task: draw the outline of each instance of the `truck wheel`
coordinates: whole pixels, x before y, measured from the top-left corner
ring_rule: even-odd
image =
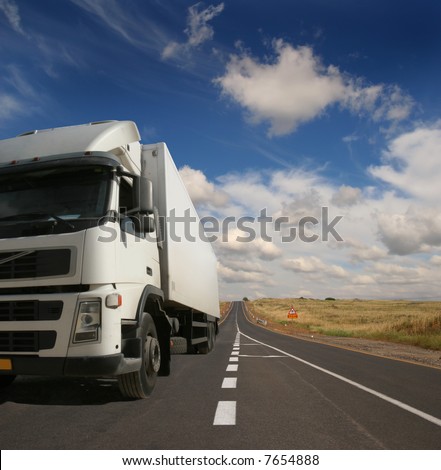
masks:
[[[207,342],[202,344],[198,346],[198,352],[201,354],[207,354],[213,350],[215,345],[215,323],[213,322],[208,322],[207,325]]]
[[[4,388],[8,386],[13,382],[16,377],[16,375],[0,375],[0,388]]]
[[[216,330],[215,323],[210,321],[209,326],[210,333],[209,338],[209,349],[210,351],[214,350],[215,346],[216,336]]]
[[[140,370],[138,371],[118,376],[118,381],[120,390],[123,395],[130,398],[146,398],[153,392],[161,362],[160,346],[156,329],[154,322],[150,314],[145,314],[142,320],[141,333],[141,337],[143,342],[142,355],[142,364]]]
[[[171,353],[172,355],[181,354],[186,354],[187,352],[187,342],[186,338],[182,337],[171,337],[172,346],[171,349]]]

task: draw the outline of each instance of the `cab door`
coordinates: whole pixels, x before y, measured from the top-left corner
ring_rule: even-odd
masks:
[[[135,287],[150,285],[160,287],[160,273],[159,256],[155,230],[145,233],[141,228],[141,224],[139,221],[139,214],[134,213],[136,201],[133,182],[128,177],[121,177],[119,183],[119,221],[120,235],[116,252],[117,282],[123,284],[129,284]],[[150,227],[154,228],[154,221],[150,220]],[[153,218],[153,214],[147,217]]]

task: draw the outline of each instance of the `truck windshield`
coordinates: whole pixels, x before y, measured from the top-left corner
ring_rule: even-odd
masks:
[[[0,238],[7,236],[22,236],[46,233],[58,233],[78,230],[85,228],[84,221],[95,222],[106,214],[108,205],[109,184],[111,176],[109,168],[100,166],[87,166],[83,167],[74,166],[70,167],[47,168],[30,171],[5,174],[0,176]],[[12,225],[14,234],[10,234]]]

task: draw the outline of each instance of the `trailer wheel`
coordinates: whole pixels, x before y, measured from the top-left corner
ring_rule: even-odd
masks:
[[[141,337],[143,342],[142,353],[142,364],[140,370],[138,371],[118,376],[118,381],[120,390],[123,395],[130,398],[146,398],[153,392],[161,362],[160,346],[156,329],[154,322],[150,314],[145,314],[142,320],[141,333]]]
[[[8,386],[13,382],[16,377],[16,375],[0,375],[0,388],[4,388]]]
[[[198,346],[198,352],[201,354],[207,354],[213,350],[215,346],[215,323],[213,322],[207,322],[207,342],[202,344]]]

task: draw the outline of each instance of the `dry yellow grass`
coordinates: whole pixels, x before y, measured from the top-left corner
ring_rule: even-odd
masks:
[[[220,304],[220,317],[223,318],[226,314],[229,308],[230,308],[231,302],[223,301],[221,301]]]
[[[431,349],[441,350],[441,302],[435,302],[396,300],[320,300],[299,298],[301,299],[263,299],[247,302],[248,308],[257,316],[271,322],[283,324],[300,332],[313,332],[327,335],[365,338],[382,340],[415,345]],[[287,314],[292,305],[298,313],[298,319],[288,320]]]

